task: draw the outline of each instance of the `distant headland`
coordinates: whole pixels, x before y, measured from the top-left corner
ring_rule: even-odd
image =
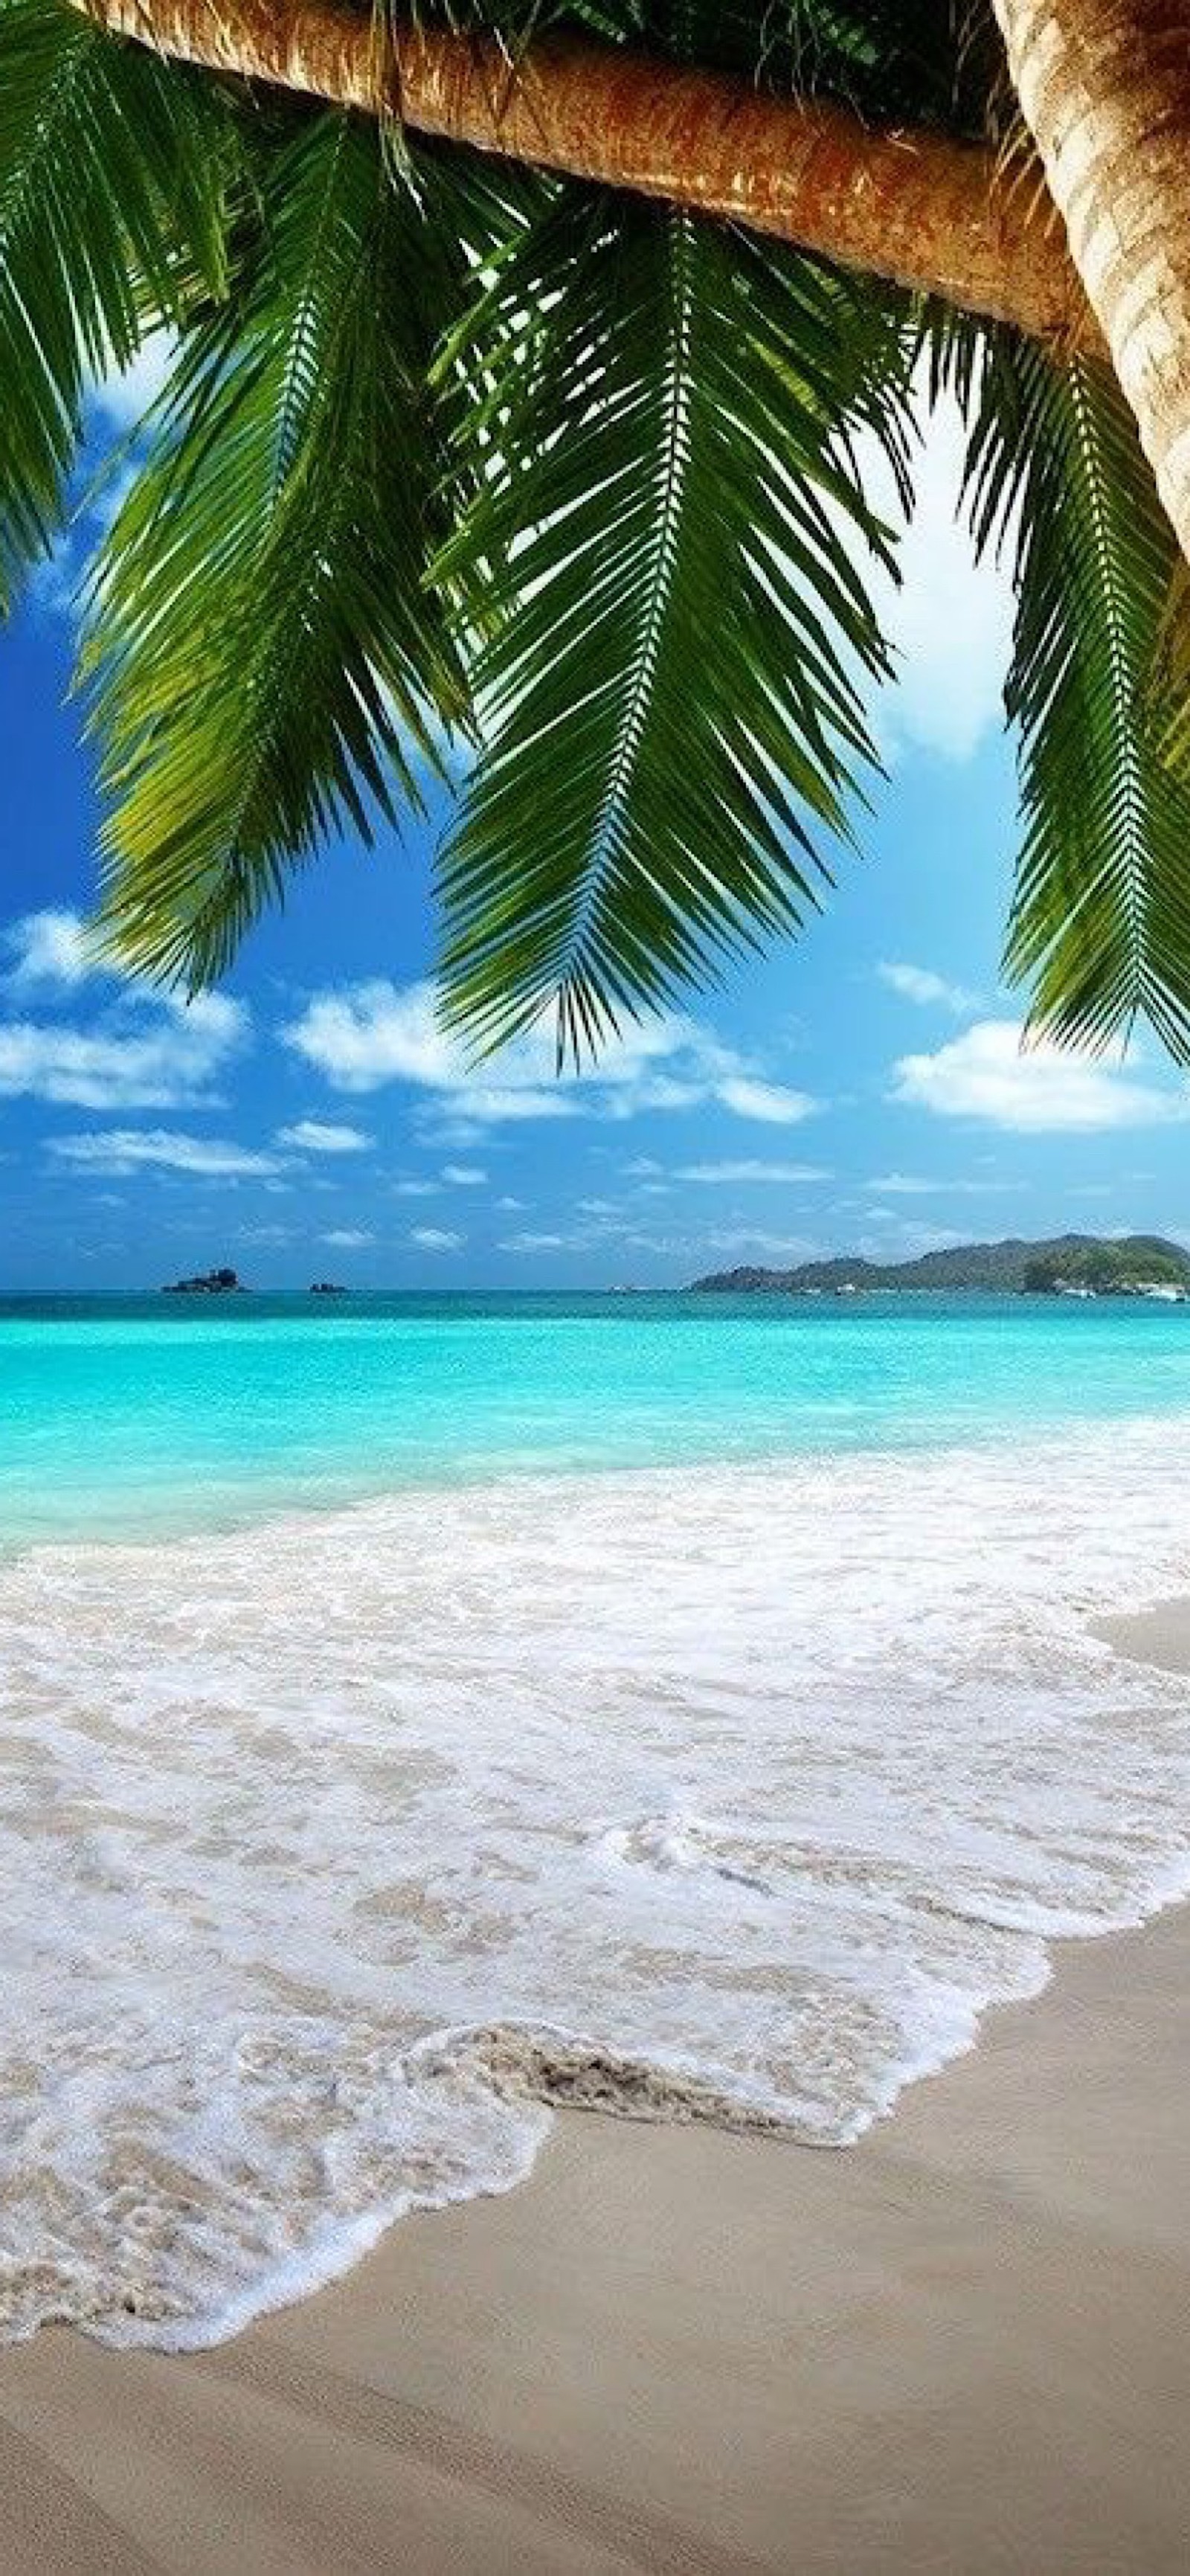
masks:
[[[1190,1254],[1176,1243],[1149,1234],[1112,1238],[1070,1234],[1038,1240],[1010,1238],[991,1243],[954,1245],[902,1262],[878,1263],[858,1256],[834,1256],[783,1270],[746,1266],[707,1275],[690,1283],[692,1292],[724,1293],[759,1292],[817,1295],[883,1290],[973,1291],[1087,1296],[1155,1294],[1166,1300],[1190,1295]]]

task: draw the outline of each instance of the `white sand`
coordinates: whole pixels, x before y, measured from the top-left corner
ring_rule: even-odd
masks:
[[[377,2576],[594,2576],[632,2568],[679,2576],[911,2576],[1183,2576],[1190,2564],[1190,1909],[1176,1909],[1142,1932],[1063,1948],[1047,1995],[992,2017],[977,2053],[904,2096],[895,2117],[843,2155],[696,2129],[651,2129],[565,2115],[528,2184],[504,2198],[405,2223],[344,2283],[198,2359],[114,2354],[60,2332],[0,2354],[0,2569],[24,2576],[297,2576]],[[1114,1641],[1190,1670],[1190,1607],[1119,1625]]]

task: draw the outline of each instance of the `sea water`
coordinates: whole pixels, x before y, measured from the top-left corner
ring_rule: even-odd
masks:
[[[985,2007],[1041,1988],[1052,1941],[1134,1923],[1190,1885],[1190,1712],[1178,1679],[1113,1657],[1096,1619],[1190,1587],[1190,1310],[963,1299],[353,1299],[349,1305],[240,1301],[7,1300],[0,1310],[0,2334],[65,2317],[114,2342],[203,2343],[342,2269],[401,2212],[507,2186],[526,2172],[557,2103],[756,2126],[810,2147],[846,2147],[918,2077],[972,2044]]]

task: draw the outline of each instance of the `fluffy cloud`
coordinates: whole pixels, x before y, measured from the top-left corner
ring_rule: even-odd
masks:
[[[915,512],[900,549],[902,579],[899,591],[890,586],[879,602],[886,630],[898,654],[898,685],[880,700],[877,720],[886,715],[892,737],[958,762],[969,760],[985,733],[1002,724],[1002,688],[1009,661],[1012,611],[1008,581],[992,562],[974,565],[971,540],[959,512],[964,437],[957,411],[948,405],[934,412],[914,460]]]
[[[353,1250],[366,1248],[374,1242],[375,1236],[370,1230],[354,1228],[336,1228],[323,1233],[318,1239],[325,1245],[337,1249]]]
[[[109,1175],[131,1173],[143,1167],[169,1170],[205,1178],[234,1177],[263,1177],[280,1169],[275,1157],[228,1141],[203,1139],[174,1130],[111,1129],[56,1138],[50,1143],[49,1152],[72,1165]]]
[[[210,1099],[210,1082],[241,1042],[245,1022],[239,1006],[220,996],[199,996],[187,1011],[167,1005],[145,1020],[130,1022],[126,1013],[87,1030],[62,1022],[0,1021],[0,1097],[30,1096],[51,1102],[104,1110],[175,1107]]]
[[[892,1098],[942,1116],[974,1119],[1014,1132],[1101,1132],[1170,1123],[1190,1118],[1190,1092],[1159,1088],[1120,1066],[1082,1056],[1045,1042],[1022,1046],[1022,1029],[1013,1021],[989,1020],[977,1024],[931,1054],[912,1054],[895,1066]]]
[[[396,1079],[433,1089],[456,1089],[465,1077],[434,1014],[433,988],[426,982],[403,991],[382,978],[342,990],[316,995],[297,1019],[281,1030],[283,1041],[310,1062],[337,1088],[361,1093],[373,1091]]]
[[[466,1236],[456,1231],[426,1226],[411,1229],[409,1240],[421,1249],[435,1253],[448,1254],[459,1251],[465,1246]]]
[[[978,997],[931,970],[910,963],[885,961],[879,964],[876,971],[880,980],[901,997],[921,1006],[940,1005],[959,1017],[976,1006]]]
[[[11,991],[26,992],[42,988],[71,990],[99,971],[85,923],[77,913],[63,908],[46,908],[15,921],[3,934],[3,949],[7,962],[4,979]]]
[[[335,1156],[363,1152],[372,1146],[374,1139],[366,1132],[351,1125],[326,1123],[310,1119],[303,1119],[277,1130],[276,1141],[278,1145],[309,1153]]]
[[[441,1176],[443,1183],[450,1186],[463,1187],[481,1186],[486,1183],[488,1176],[486,1170],[479,1167],[453,1163],[443,1164]]]
[[[434,986],[425,981],[403,989],[381,980],[315,995],[300,1016],[281,1031],[282,1039],[339,1090],[362,1094],[400,1080],[428,1094],[437,1108],[440,1132],[460,1143],[496,1124],[588,1116],[623,1120],[642,1110],[675,1110],[715,1102],[744,1119],[785,1125],[804,1119],[818,1105],[804,1093],[766,1080],[698,1023],[673,1013],[625,1030],[582,1075],[556,1078],[554,1028],[545,1022],[507,1045],[480,1073],[439,1025]]]
[[[20,1015],[0,1020],[0,1097],[30,1096],[50,1102],[111,1111],[191,1105],[211,1098],[210,1083],[247,1038],[248,1020],[244,1005],[223,994],[200,994],[187,1004],[180,996],[130,984],[95,959],[82,917],[63,909],[49,909],[25,916],[7,932],[5,987],[25,1005]],[[99,1008],[84,1021],[29,1016],[38,996],[76,994],[89,985],[98,987]]]
[[[819,1105],[811,1096],[802,1091],[741,1075],[730,1075],[718,1085],[716,1095],[722,1105],[742,1118],[768,1124],[787,1125],[799,1123],[814,1112]]]

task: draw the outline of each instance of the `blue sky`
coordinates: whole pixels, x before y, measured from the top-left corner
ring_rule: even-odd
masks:
[[[959,1238],[1146,1227],[1190,1238],[1190,1092],[1149,1043],[1122,1066],[1017,1050],[1018,1006],[996,986],[1014,829],[1012,765],[997,720],[1007,610],[994,576],[971,574],[953,524],[953,442],[935,439],[897,615],[904,676],[881,719],[890,767],[861,865],[844,857],[831,908],[805,935],[634,1038],[580,1083],[554,1081],[548,1036],[469,1077],[444,1046],[433,1016],[429,880],[436,821],[402,847],[337,845],[249,941],[224,989],[189,1009],[88,968],[78,929],[93,894],[96,805],[74,711],[63,706],[71,649],[68,562],[49,566],[0,644],[0,716],[7,824],[0,908],[0,1284],[129,1288],[227,1260],[257,1285],[301,1285],[326,1274],[359,1286],[669,1285],[743,1261],[783,1263],[842,1247],[892,1259]]]

